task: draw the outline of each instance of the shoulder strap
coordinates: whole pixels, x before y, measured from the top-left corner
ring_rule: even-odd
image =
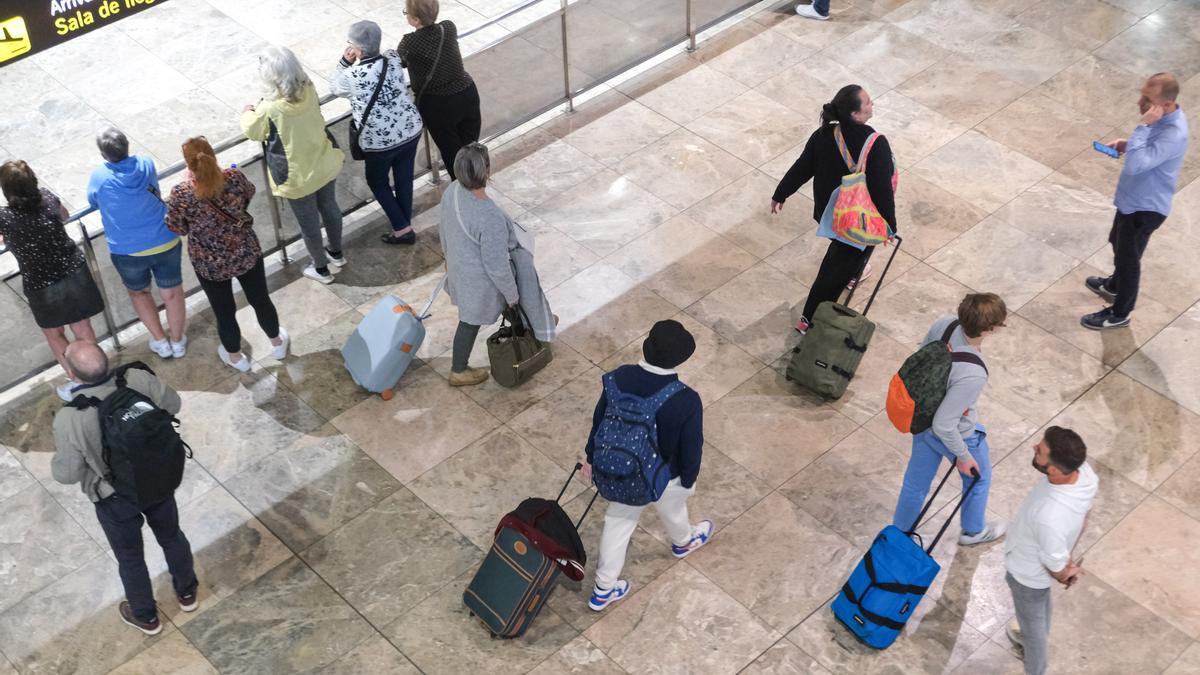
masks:
[[[856,169],[857,173],[864,173],[866,169],[867,161],[868,156],[875,142],[880,135],[878,132],[873,132],[864,143],[863,147],[860,154]]]
[[[384,85],[388,70],[388,60],[385,55],[381,55],[382,67],[381,73],[378,81],[370,99],[364,111],[362,119],[361,127],[365,128],[372,110]]]
[[[452,197],[452,207],[457,221],[461,229],[468,239],[477,245],[482,246],[480,239],[475,237],[468,231],[462,218],[459,206],[459,201],[461,197],[461,193],[466,189],[456,182],[459,187]]]
[[[955,351],[951,353],[951,361],[957,363],[971,363],[979,366],[984,369],[985,374],[991,375],[984,361],[977,355],[973,353],[966,352]]]
[[[74,398],[70,401],[65,403],[63,407],[69,407],[81,410],[85,410],[91,407],[99,407],[101,401],[97,398],[81,394],[76,394]]]
[[[834,126],[834,139],[845,163],[848,169],[852,171],[856,171],[856,165],[845,143],[844,135],[842,133],[840,124]]]
[[[155,375],[154,371],[147,365],[143,362],[139,361],[135,361],[118,367],[112,371],[112,375],[116,380],[117,388],[123,388],[127,386],[126,374],[129,370],[133,369],[145,371],[151,375]]]
[[[944,331],[940,341],[948,345],[953,333],[959,325],[960,323],[957,319],[953,319]]]
[[[440,38],[438,48],[433,62],[424,84],[416,96],[416,101],[418,102],[433,79],[436,69],[440,62],[445,42],[445,24],[439,24],[440,32]]]
[[[621,394],[621,393],[615,381],[615,371],[611,371],[602,375],[602,383],[605,395],[611,401]]]
[[[665,386],[652,396],[650,400],[652,407],[657,410],[663,406],[667,400],[686,387],[682,382],[676,379]]]

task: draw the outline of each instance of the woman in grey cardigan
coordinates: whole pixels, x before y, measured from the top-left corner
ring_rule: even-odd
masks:
[[[453,342],[452,365],[449,381],[452,386],[478,385],[488,378],[488,370],[468,367],[469,358],[480,327],[495,323],[506,308],[515,309],[519,303],[528,317],[535,336],[544,342],[554,338],[556,321],[541,288],[533,265],[532,238],[486,194],[486,184],[490,174],[490,161],[486,146],[471,142],[459,151],[454,162],[457,180],[448,187],[441,200],[439,233],[448,271],[447,291],[459,311],[459,322]]]

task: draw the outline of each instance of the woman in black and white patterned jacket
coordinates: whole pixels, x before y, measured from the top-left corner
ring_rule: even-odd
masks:
[[[365,178],[377,201],[389,218],[392,230],[381,237],[385,243],[411,245],[417,239],[411,225],[414,163],[417,146],[423,128],[421,117],[414,103],[410,79],[394,49],[380,53],[381,29],[375,22],[361,21],[350,26],[347,46],[331,80],[331,93],[350,99],[354,121],[360,130],[359,143],[365,156]],[[374,105],[366,111],[382,75],[384,80]]]

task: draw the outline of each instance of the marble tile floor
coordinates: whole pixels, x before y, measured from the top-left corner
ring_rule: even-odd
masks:
[[[1200,9],[1186,0],[991,2],[980,0],[854,0],[823,25],[766,10],[698,50],[639,75],[500,148],[495,199],[536,231],[548,295],[563,320],[555,363],[522,388],[451,389],[445,381],[456,312],[444,295],[435,304],[425,343],[391,402],[367,395],[348,382],[336,349],[381,294],[422,302],[442,272],[436,208],[417,216],[418,246],[381,251],[369,227],[348,240],[351,266],[333,287],[318,286],[286,269],[272,278],[275,299],[294,338],[292,356],[275,362],[247,312],[240,315],[254,367],[245,375],[218,366],[214,325],[202,311],[188,328],[193,347],[183,362],[155,361],[141,340],[117,358],[147,358],[183,396],[183,433],[197,451],[177,498],[203,584],[199,612],[183,615],[172,602],[161,552],[146,545],[167,630],[146,639],[116,619],[121,590],[111,553],[84,496],[50,478],[50,421],[59,404],[47,387],[0,408],[0,673],[1019,673],[1003,629],[1013,612],[1003,578],[1002,544],[962,550],[948,537],[936,552],[944,571],[899,642],[883,653],[864,648],[833,620],[827,604],[876,531],[888,522],[909,451],[882,413],[884,384],[936,315],[950,311],[967,290],[1000,290],[1013,310],[1007,328],[984,346],[994,372],[979,409],[991,436],[995,472],[989,512],[1011,517],[1035,478],[1028,448],[1052,423],[1081,430],[1101,479],[1101,495],[1078,547],[1091,574],[1072,590],[1055,590],[1051,673],[1190,673],[1200,661],[1200,586],[1192,573],[1200,562],[1200,386],[1196,376],[1200,286],[1186,256],[1199,247],[1200,179],[1185,176],[1175,211],[1146,253],[1144,290],[1131,329],[1099,334],[1077,328],[1077,316],[1099,306],[1081,281],[1107,268],[1113,168],[1086,141],[1128,132],[1139,78],[1158,61],[1192,72],[1193,63],[1144,36],[1165,29],[1194,40]],[[587,585],[563,583],[526,636],[493,641],[461,605],[460,595],[483,557],[494,522],[526,495],[553,496],[582,451],[602,371],[636,358],[652,321],[673,316],[697,335],[698,353],[680,370],[705,401],[706,449],[692,513],[717,521],[713,544],[683,562],[670,558],[658,518],[648,512],[634,536],[625,568],[634,593],[601,615],[586,609]],[[780,368],[796,339],[790,329],[821,257],[805,189],[774,218],[766,210],[774,184],[799,151],[821,101],[848,80],[874,86],[878,129],[893,139],[901,169],[898,204],[905,244],[871,311],[879,330],[860,374],[840,401],[821,401],[784,380]],[[1054,59],[1005,63],[987,58],[1025,45],[1039,53],[1048,39],[1071,45]],[[370,13],[384,2],[304,0],[296,11]],[[564,496],[568,513],[579,516],[592,492],[577,481]],[[601,502],[580,529],[594,553],[604,519]],[[464,0],[461,7],[490,17],[512,5],[506,0]],[[865,35],[873,36],[860,59],[838,57]],[[985,97],[962,96],[978,79],[992,87]],[[210,1],[215,9],[254,13],[237,3]],[[790,115],[789,120],[741,120],[756,113]],[[1020,135],[1031,119],[1045,143]],[[934,505],[945,516],[954,498],[944,493]],[[471,362],[484,365],[483,330]],[[428,187],[418,203],[436,204],[436,190]],[[196,67],[178,55],[171,68]]]

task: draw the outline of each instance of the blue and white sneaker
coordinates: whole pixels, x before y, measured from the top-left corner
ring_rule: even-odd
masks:
[[[623,598],[630,591],[630,584],[624,580],[618,580],[612,588],[603,591],[597,587],[594,588],[589,600],[588,606],[595,611],[601,611],[609,605]]]
[[[1121,317],[1117,317],[1110,306],[1098,312],[1086,315],[1081,320],[1081,325],[1086,328],[1094,330],[1105,330],[1125,327],[1130,325],[1130,320],[1129,316]]]
[[[687,557],[690,553],[706,544],[710,539],[712,535],[714,527],[712,521],[706,520],[699,523],[693,530],[692,538],[683,546],[672,544],[672,553],[674,557],[681,559]]]

